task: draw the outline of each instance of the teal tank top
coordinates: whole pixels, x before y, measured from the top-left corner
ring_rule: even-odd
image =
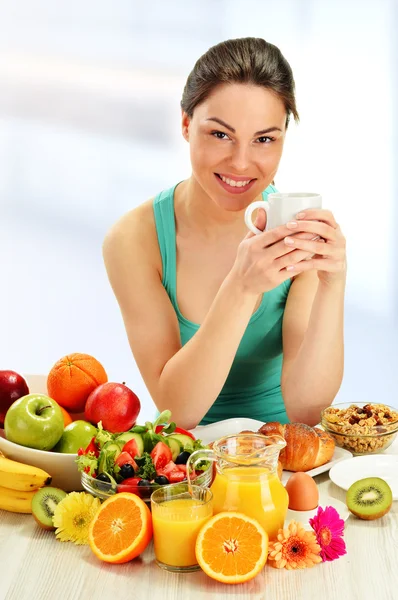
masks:
[[[282,322],[287,297],[291,283],[290,279],[270,291],[264,293],[260,305],[251,318],[239,346],[227,379],[221,392],[202,420],[200,424],[205,425],[228,418],[243,417],[256,419],[265,422],[270,421],[289,422],[286,412],[281,391],[282,347]],[[201,326],[186,319],[179,310],[176,291],[176,238],[174,204],[174,192],[177,185],[158,194],[154,200],[153,207],[158,240],[162,261],[163,276],[162,283],[167,292],[176,313],[178,320],[182,345],[186,344]],[[263,199],[276,190],[271,184],[263,193]]]

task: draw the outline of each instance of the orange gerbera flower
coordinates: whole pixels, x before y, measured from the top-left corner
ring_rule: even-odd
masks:
[[[321,548],[318,544],[314,532],[305,530],[301,524],[295,521],[291,521],[287,528],[279,530],[276,542],[270,542],[268,559],[270,564],[278,568],[294,569],[311,567],[323,561],[320,555]]]

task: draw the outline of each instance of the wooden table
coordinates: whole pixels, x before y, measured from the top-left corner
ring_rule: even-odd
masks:
[[[201,571],[184,575],[165,572],[155,564],[152,543],[142,556],[124,565],[111,565],[100,562],[93,554],[89,547],[59,542],[52,533],[38,527],[31,515],[21,515],[0,511],[0,600],[98,600],[102,599],[123,600],[187,600],[204,598],[222,600],[232,597],[241,599],[258,598],[270,600],[398,600],[398,502],[395,501],[389,513],[381,519],[368,522],[350,516],[346,523],[345,538],[348,554],[334,561],[299,571],[279,570],[266,565],[261,574],[248,583],[230,586],[213,581]],[[324,473],[315,478],[321,492],[343,501],[346,493],[330,481],[328,474]],[[398,454],[398,439],[385,453]]]

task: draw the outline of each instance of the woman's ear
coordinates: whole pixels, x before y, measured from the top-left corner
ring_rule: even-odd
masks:
[[[188,143],[189,141],[189,132],[190,118],[185,111],[182,111],[182,134],[184,138]]]

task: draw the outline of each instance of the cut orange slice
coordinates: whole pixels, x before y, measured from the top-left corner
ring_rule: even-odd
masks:
[[[248,581],[256,576],[266,564],[268,552],[268,536],[258,521],[238,512],[223,512],[213,516],[201,529],[196,540],[196,556],[198,563],[204,572],[212,578],[223,583],[236,584]]]
[[[152,520],[150,510],[142,499],[132,493],[125,492],[116,494],[103,503],[90,525],[89,532],[89,543],[92,550],[99,559],[111,563],[123,563],[131,560],[143,552],[152,538]]]

